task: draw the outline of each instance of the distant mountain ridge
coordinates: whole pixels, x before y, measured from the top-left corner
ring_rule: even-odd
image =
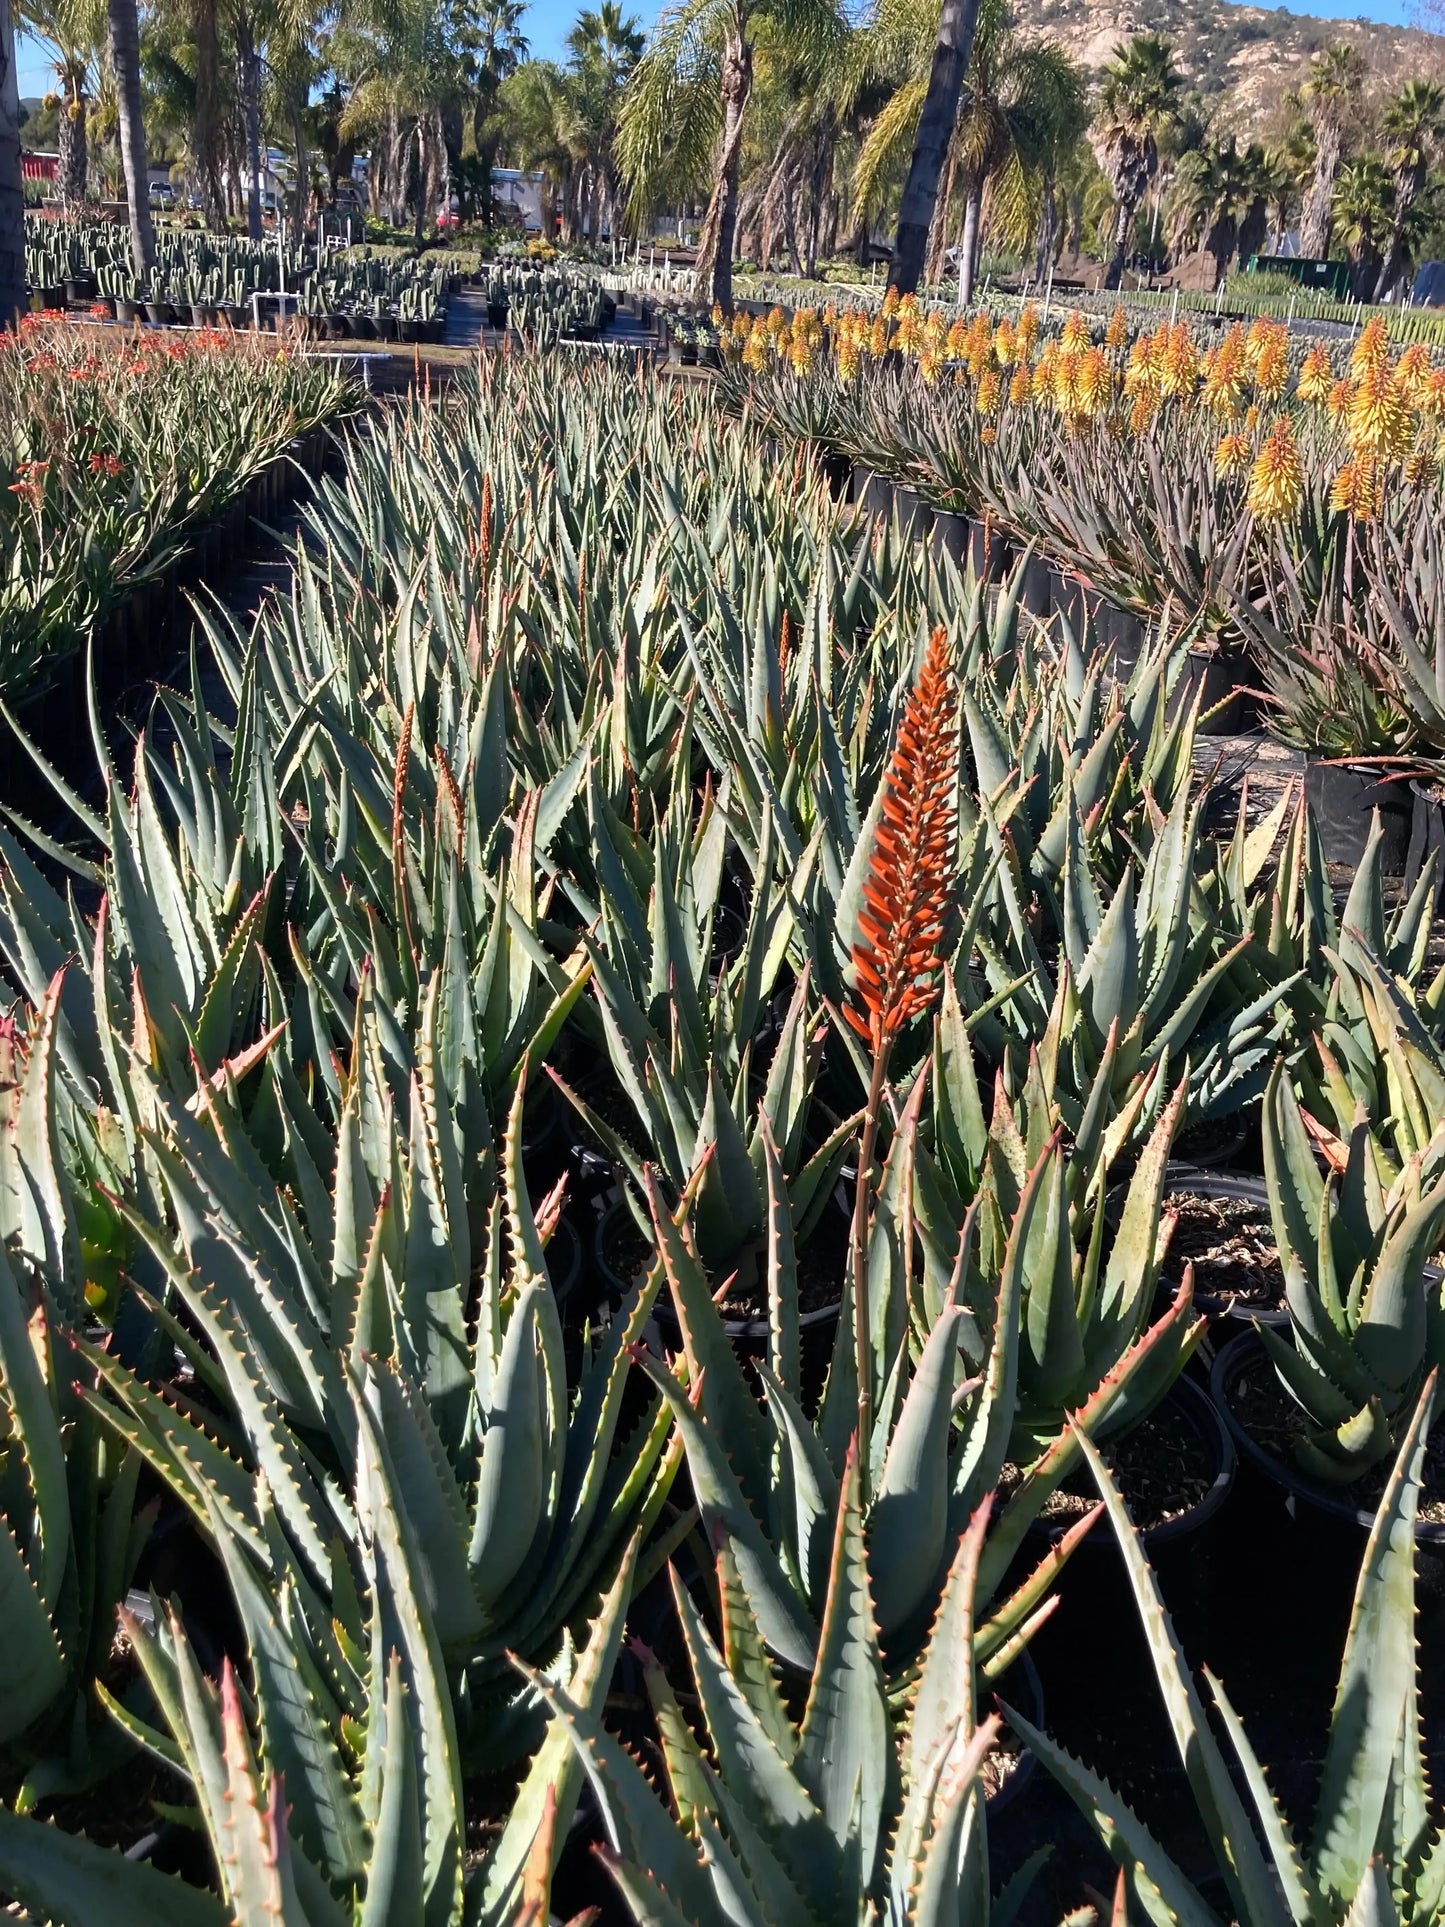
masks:
[[[1108,61],[1117,45],[1140,31],[1158,31],[1174,41],[1180,69],[1207,100],[1223,126],[1248,136],[1268,132],[1277,121],[1283,97],[1306,77],[1312,53],[1338,41],[1357,46],[1371,68],[1370,93],[1390,94],[1411,77],[1425,75],[1445,80],[1445,37],[1415,29],[1357,19],[1331,20],[1217,0],[1025,0],[1015,0],[1019,24],[1044,30],[1063,42],[1086,67],[1096,71]]]

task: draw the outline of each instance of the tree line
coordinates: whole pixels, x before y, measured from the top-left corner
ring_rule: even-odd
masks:
[[[365,152],[370,215],[421,239],[454,198],[461,220],[492,219],[491,173],[504,162],[541,176],[545,229],[567,241],[645,232],[670,209],[697,221],[697,293],[729,306],[736,259],[807,275],[841,253],[865,263],[884,251],[899,290],[948,283],[969,299],[986,245],[1041,279],[1061,254],[1097,253],[1107,286],[1203,249],[1217,278],[1295,233],[1304,256],[1344,255],[1360,299],[1397,294],[1442,227],[1445,86],[1426,76],[1384,93],[1353,46],[1324,47],[1280,106],[1270,138],[1246,138],[1220,122],[1187,84],[1167,37],[1143,32],[1122,43],[1101,74],[1091,77],[1058,39],[1022,28],[1006,0],[875,0],[860,20],[835,0],[670,0],[648,34],[617,0],[581,10],[557,60],[532,57],[522,0],[348,0],[316,12],[302,0],[151,0],[140,18],[136,0],[19,0],[21,27],[47,49],[61,200],[83,206],[99,173],[128,199],[137,264],[152,259],[147,163],[169,164],[206,221],[262,231],[266,146],[278,143],[292,159],[284,213],[302,224],[349,186],[354,155]],[[20,204],[12,19],[0,106],[0,276],[16,251]]]

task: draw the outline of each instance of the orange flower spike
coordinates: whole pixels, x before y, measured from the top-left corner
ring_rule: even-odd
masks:
[[[918,679],[907,700],[894,750],[883,779],[883,793],[852,955],[857,1007],[846,1008],[848,1023],[878,1051],[932,1003],[956,878],[957,696],[944,627],[933,630]]]

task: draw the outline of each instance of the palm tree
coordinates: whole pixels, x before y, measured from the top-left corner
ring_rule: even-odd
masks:
[[[1307,259],[1324,259],[1327,253],[1336,178],[1340,169],[1346,128],[1359,101],[1365,72],[1364,62],[1354,46],[1339,43],[1314,55],[1308,79],[1301,90],[1301,100],[1314,133],[1315,153],[1312,181],[1304,197],[1299,238],[1300,254]]]
[[[194,117],[191,147],[201,198],[208,226],[218,230],[225,226],[225,215],[218,145],[219,120],[220,72],[217,0],[194,0]]]
[[[1445,87],[1432,80],[1417,78],[1408,81],[1388,104],[1380,124],[1387,144],[1384,157],[1393,177],[1393,216],[1373,299],[1381,301],[1400,278],[1406,260],[1405,235],[1412,212],[1425,189],[1430,163],[1445,136]]]
[[[939,185],[952,139],[965,77],[970,64],[979,11],[979,0],[942,0],[941,13],[909,168],[902,193],[893,255],[892,280],[902,294],[915,291],[924,266],[925,251],[937,204]]]
[[[963,237],[960,249],[960,300],[971,299],[987,200],[991,227],[1006,244],[1023,245],[1033,230],[1046,174],[1056,173],[1060,143],[1077,138],[1085,122],[1083,73],[1055,41],[1019,32],[1006,0],[981,0],[967,76],[961,94],[929,238],[926,279],[935,283],[941,278],[947,240],[948,212],[961,186],[964,205]],[[855,194],[871,201],[879,180],[902,159],[925,101],[933,41],[930,8],[916,0],[886,0],[867,30],[875,39],[874,63],[892,74],[897,88],[862,143],[855,175]]]
[[[149,207],[149,184],[142,107],[139,30],[136,0],[107,0],[110,61],[115,82],[118,128],[128,204],[132,260],[136,276],[146,275],[155,265],[155,245]]]
[[[642,53],[644,40],[637,18],[625,14],[619,0],[603,0],[599,8],[582,10],[566,40],[569,51],[566,93],[571,108],[570,132],[577,163],[573,200],[579,211],[585,202],[592,240],[614,227],[618,183],[616,149],[619,112],[626,84]]]
[[[1236,256],[1257,252],[1267,224],[1267,183],[1264,151],[1255,144],[1241,151],[1233,135],[1182,155],[1177,176],[1170,240],[1173,250],[1200,245],[1213,258],[1216,286],[1224,280]]]
[[[0,0],[0,326],[12,326],[17,315],[26,306],[26,273],[24,243],[24,203],[21,183],[20,110],[15,54],[15,23],[10,0]]]
[[[57,109],[58,183],[60,198],[66,205],[84,201],[88,182],[87,120],[93,89],[94,58],[105,36],[105,16],[97,0],[25,0],[20,16],[24,31],[48,49],[57,86],[46,105],[53,103]]]
[[[1039,188],[1034,240],[1034,278],[1045,276],[1054,259],[1059,237],[1059,207],[1061,179],[1069,157],[1082,147],[1089,120],[1087,93],[1080,68],[1071,59],[1051,73],[1040,73],[1029,98],[1016,109],[1016,137],[1026,164],[1038,180]]]
[[[498,130],[494,122],[500,89],[528,60],[530,49],[523,27],[526,10],[524,0],[488,0],[479,10],[460,0],[453,8],[447,31],[456,48],[461,104],[470,118],[472,142],[479,165],[477,172],[485,220],[490,224],[492,207],[491,174],[496,159]]]
[[[754,63],[760,37],[821,72],[840,48],[847,30],[841,14],[826,0],[675,0],[662,11],[626,88],[619,117],[617,151],[634,218],[646,219],[667,187],[695,181],[707,170],[712,182],[699,236],[695,274],[695,293],[730,309],[739,184],[746,117],[754,86]]]
[[[573,159],[565,135],[570,111],[567,100],[567,78],[561,67],[551,61],[531,60],[522,64],[499,88],[496,118],[506,131],[499,147],[515,165],[542,176],[541,192],[543,232],[551,237],[555,230],[558,202],[564,202]]]
[[[1159,166],[1159,144],[1179,108],[1182,85],[1171,43],[1156,33],[1142,33],[1118,49],[1105,70],[1094,131],[1095,151],[1113,189],[1114,214],[1105,287],[1115,290],[1120,286],[1134,214]]]
[[[1377,156],[1364,156],[1342,164],[1337,175],[1332,214],[1351,266],[1351,290],[1361,300],[1374,288],[1379,265],[1395,224],[1394,185],[1390,171]]]

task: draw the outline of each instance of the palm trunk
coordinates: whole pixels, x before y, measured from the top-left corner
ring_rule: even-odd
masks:
[[[24,211],[20,155],[20,112],[15,55],[14,17],[10,0],[0,0],[0,326],[13,326],[15,317],[27,307],[24,243]]]
[[[797,238],[796,203],[797,174],[795,168],[790,167],[782,185],[782,208],[784,235],[791,273],[801,278],[802,264]]]
[[[307,148],[303,115],[293,96],[291,103],[291,119],[296,161],[296,177],[294,213],[298,243],[308,222],[310,195],[309,152]]]
[[[1389,238],[1373,293],[1373,301],[1378,304],[1384,300],[1400,277],[1404,261],[1404,245],[1401,224],[1398,217],[1392,224]]]
[[[693,288],[698,299],[715,303],[730,313],[732,302],[732,267],[736,226],[738,178],[745,117],[753,82],[753,49],[742,31],[729,33],[723,64],[724,129],[718,154],[715,184],[701,225]]]
[[[1117,196],[1112,235],[1110,260],[1104,283],[1106,290],[1118,290],[1121,285],[1127,251],[1128,239],[1136,204],[1126,192],[1120,191]]]
[[[154,234],[149,209],[149,185],[142,108],[138,22],[136,0],[108,0],[108,22],[111,63],[115,81],[121,152],[126,182],[133,267],[138,278],[148,274],[155,264]]]
[[[1400,277],[1405,261],[1405,230],[1409,214],[1425,184],[1425,170],[1423,159],[1420,165],[1397,174],[1395,184],[1394,216],[1373,297],[1376,302],[1381,302]]]
[[[966,306],[972,299],[976,277],[981,225],[982,184],[977,179],[970,181],[966,202],[964,226],[960,249],[959,305]]]
[[[1034,265],[1034,278],[1037,283],[1043,281],[1054,258],[1058,227],[1056,186],[1053,173],[1049,172],[1044,177],[1042,202]]]
[[[951,139],[940,190],[936,197],[933,217],[930,227],[925,278],[929,284],[937,286],[944,276],[948,212],[955,193],[958,163],[957,139]]]
[[[901,294],[915,292],[923,270],[927,241],[973,43],[978,13],[978,0],[944,0],[925,101],[919,119],[914,148],[901,199],[891,280]]]
[[[255,43],[253,24],[249,16],[243,14],[238,17],[235,28],[245,128],[246,162],[248,175],[247,204],[247,223],[249,239],[259,241],[262,237],[261,176],[262,164],[260,131],[260,63]]]
[[[1324,259],[1327,252],[1331,222],[1333,194],[1342,148],[1342,134],[1339,128],[1326,125],[1318,134],[1315,175],[1304,201],[1300,229],[1300,253],[1303,258]]]
[[[217,104],[219,92],[219,63],[216,0],[195,0],[195,108],[194,143],[202,204],[208,226],[214,229],[224,229],[225,215],[218,160]]]
[[[62,87],[58,116],[58,155],[57,184],[62,202],[68,206],[84,202],[87,189],[87,103],[83,90],[83,78],[72,71],[61,70]]]
[[[423,238],[425,209],[428,190],[428,166],[424,122],[419,118],[415,129],[416,151],[416,193],[414,219],[414,240],[419,246]]]

